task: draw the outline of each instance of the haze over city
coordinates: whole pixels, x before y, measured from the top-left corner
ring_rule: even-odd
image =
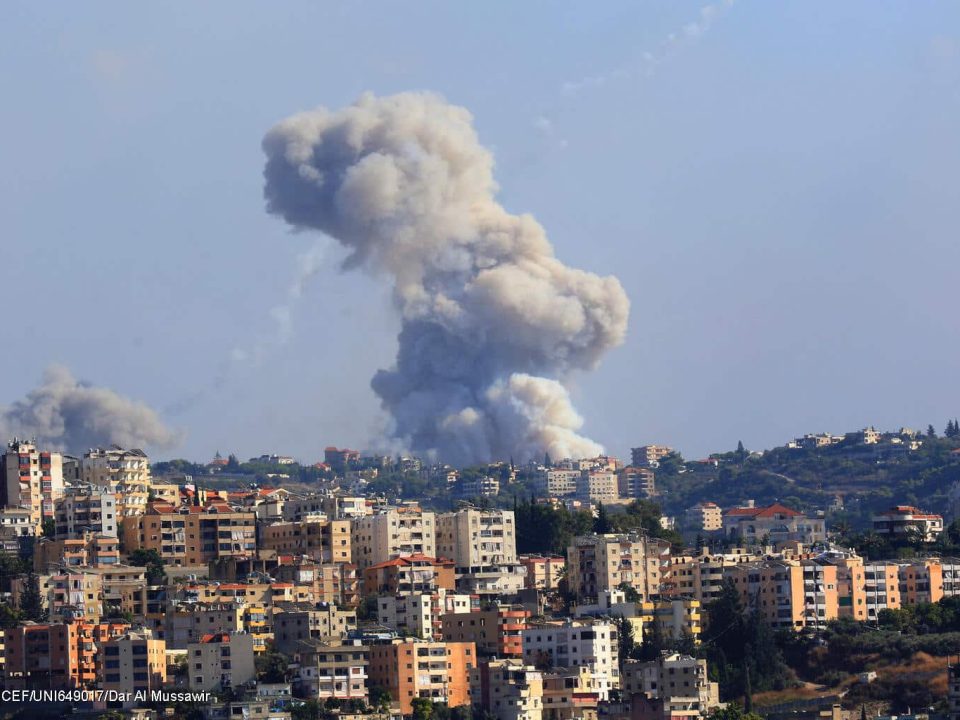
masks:
[[[56,434],[62,417],[104,417],[68,435],[70,444],[84,447],[111,439],[152,448],[154,457],[281,451],[310,461],[328,444],[397,448],[370,378],[394,367],[402,316],[395,281],[361,262],[357,272],[342,267],[353,251],[324,221],[299,223],[271,202],[267,133],[287,117],[322,106],[335,113],[363,98],[421,92],[469,112],[478,144],[493,157],[491,201],[512,217],[531,213],[566,270],[616,278],[630,304],[629,319],[618,294],[602,306],[617,309],[610,336],[572,360],[565,340],[509,369],[562,381],[584,424],[563,427],[618,454],[645,442],[665,442],[691,456],[734,447],[767,448],[807,432],[936,423],[957,413],[952,387],[958,343],[951,300],[957,261],[960,47],[960,8],[947,5],[844,3],[812,13],[802,4],[672,2],[501,6],[423,4],[387,12],[371,7],[232,4],[228,22],[219,6],[156,9],[108,3],[82,8],[11,3],[0,8],[4,167],[0,205],[4,269],[0,300],[8,313],[7,350],[0,359],[0,430]],[[505,451],[496,434],[483,431],[464,441],[466,460]],[[408,431],[434,436],[438,429],[406,417]]]

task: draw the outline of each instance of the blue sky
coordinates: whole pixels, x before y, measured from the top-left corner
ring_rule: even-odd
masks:
[[[263,211],[261,137],[274,122],[298,110],[346,105],[364,91],[433,90],[472,110],[481,140],[495,152],[503,206],[538,217],[565,263],[620,278],[633,304],[628,339],[593,372],[573,378],[573,394],[588,434],[622,457],[633,444],[671,443],[691,457],[736,446],[769,447],[806,432],[943,424],[960,411],[955,389],[958,349],[956,298],[960,204],[960,6],[944,2],[740,2],[730,5],[677,2],[547,3],[212,3],[165,6],[128,3],[4,3],[0,8],[0,261],[0,299],[9,326],[0,360],[0,405],[24,396],[50,362],[157,407],[185,439],[171,454],[205,459],[218,450],[247,456],[274,451],[313,460],[327,444],[364,446],[383,424],[368,379],[393,360],[397,327],[383,282],[337,269],[341,251],[319,238],[293,233]],[[298,300],[290,296],[300,255],[319,247],[324,258]],[[278,326],[277,307],[290,310],[290,334]]]

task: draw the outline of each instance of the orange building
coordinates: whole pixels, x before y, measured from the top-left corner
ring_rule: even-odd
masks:
[[[95,687],[97,682],[97,666],[95,660],[99,646],[128,632],[131,625],[124,623],[100,623],[76,622],[57,624],[39,624],[28,622],[23,625],[6,630],[4,676],[6,689],[74,689]]]
[[[469,676],[471,671],[477,664],[475,643],[397,640],[390,643],[370,645],[369,662],[369,685],[382,687],[388,690],[393,700],[399,703],[401,711],[405,716],[413,712],[412,702],[414,698],[426,698],[436,702],[443,702],[452,707],[470,704]]]
[[[205,506],[188,505],[177,508],[168,503],[156,501],[149,504],[144,515],[123,518],[123,547],[127,553],[137,549],[156,549],[167,564],[182,566],[200,566],[226,556],[251,554],[257,550],[255,516],[254,512],[237,512],[217,497],[211,497]]]
[[[943,580],[943,569],[939,559],[927,559],[900,566],[898,572],[901,603],[905,605],[923,603],[935,603],[944,597]]]
[[[531,556],[519,556],[518,563],[526,569],[525,587],[529,589],[537,589],[552,590],[557,588],[562,573],[566,565],[566,561],[563,557],[555,556]]]
[[[469,642],[475,644],[478,652],[481,656],[512,657],[523,657],[522,631],[527,628],[527,621],[531,614],[530,610],[499,607],[476,612],[444,614],[442,618],[442,631],[443,639],[448,642]]]
[[[435,558],[419,554],[414,554],[395,558],[373,565],[363,570],[364,595],[381,594],[430,593],[440,589],[455,590],[455,561],[442,558]]]
[[[749,563],[732,569],[729,575],[746,606],[758,610],[772,627],[787,629],[800,629],[804,627],[819,627],[839,615],[838,575],[836,566],[812,561],[768,561],[757,563]]]

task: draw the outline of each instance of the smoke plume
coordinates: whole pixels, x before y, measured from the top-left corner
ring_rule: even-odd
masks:
[[[402,321],[395,367],[377,372],[371,385],[394,420],[393,433],[415,451],[460,464],[504,458],[590,456],[601,446],[577,433],[582,423],[562,382],[574,371],[593,368],[607,350],[623,342],[630,305],[619,281],[566,266],[557,259],[541,225],[530,215],[511,215],[496,200],[492,154],[479,144],[469,112],[429,93],[406,93],[382,98],[368,94],[339,112],[321,108],[292,116],[273,127],[264,138],[266,208],[298,229],[315,229],[334,238],[350,251],[344,267],[361,268],[392,279],[394,301]]]
[[[80,453],[88,448],[116,444],[126,448],[140,448],[149,446],[163,448],[173,445],[178,437],[163,424],[156,412],[143,403],[126,398],[107,388],[95,387],[76,380],[66,367],[52,366],[45,371],[41,385],[8,407],[0,407],[0,436],[9,439],[15,436],[28,439],[35,438],[43,447]]]

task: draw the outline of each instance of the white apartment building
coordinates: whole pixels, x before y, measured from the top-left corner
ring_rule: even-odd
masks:
[[[117,503],[115,493],[93,485],[82,488],[68,488],[63,497],[59,498],[55,503],[56,539],[65,539],[81,537],[84,532],[91,532],[114,538],[118,537],[117,518]]]
[[[618,667],[618,642],[616,625],[610,622],[599,622],[591,623],[568,621],[563,624],[541,626],[528,628],[522,631],[523,660],[525,664],[536,665],[538,660],[548,658],[552,666],[569,668],[588,667],[593,673],[600,700],[607,700],[611,689],[620,688],[620,677]]]
[[[390,509],[376,514],[353,519],[351,526],[351,544],[354,562],[360,570],[399,556],[418,554],[435,557],[437,553],[436,536],[436,518],[433,512],[425,511],[412,507]]]

